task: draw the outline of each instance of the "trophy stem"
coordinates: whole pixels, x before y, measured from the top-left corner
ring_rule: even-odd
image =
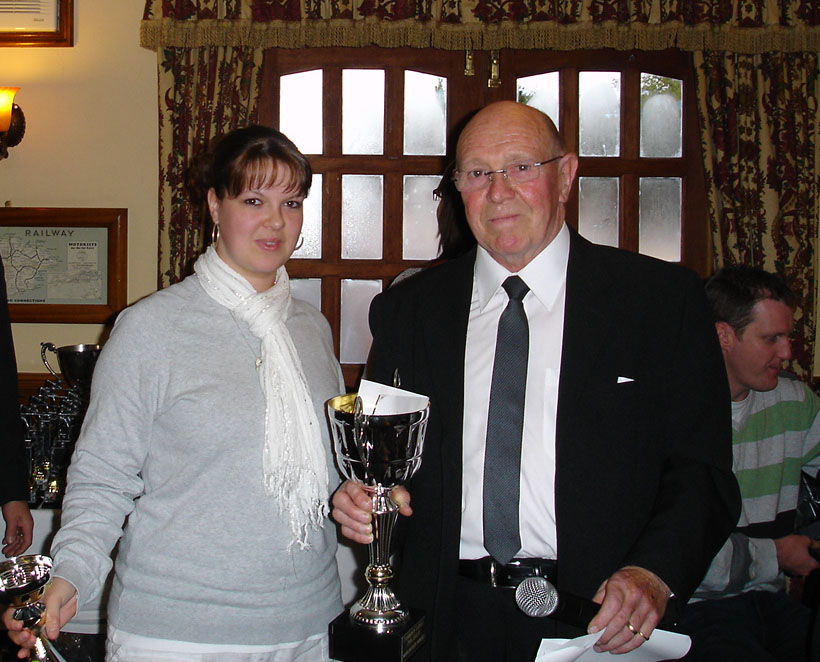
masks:
[[[390,489],[379,485],[373,488],[373,540],[368,546],[369,564],[365,572],[368,588],[364,596],[351,607],[350,615],[353,622],[378,632],[387,632],[406,623],[410,615],[401,606],[389,584],[394,574],[390,565],[390,551],[392,534],[398,515],[398,505],[390,498]]]
[[[42,632],[42,615],[45,609],[44,605],[40,602],[32,604],[28,604],[15,610],[14,615],[15,620],[19,620],[23,622],[24,626],[32,632],[36,638],[34,649],[29,654],[28,662],[66,662],[65,658],[59,653],[53,645]]]
[[[390,496],[390,489],[380,485],[374,488],[372,499],[373,511],[372,525],[373,529],[373,541],[368,545],[369,561],[371,565],[382,565],[389,566],[392,535],[397,520],[399,507]]]

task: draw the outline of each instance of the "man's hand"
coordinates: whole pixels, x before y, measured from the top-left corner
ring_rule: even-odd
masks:
[[[41,601],[46,607],[43,618],[45,623],[42,631],[47,638],[52,640],[57,637],[62,627],[76,614],[77,608],[76,589],[71,583],[59,577],[55,577],[47,589]],[[35,645],[36,638],[30,630],[23,628],[23,623],[13,618],[14,608],[9,608],[2,614],[2,623],[9,630],[8,634],[13,643],[21,647],[17,657],[21,659],[27,659],[30,651]]]
[[[788,574],[795,576],[806,576],[816,569],[820,568],[820,563],[812,557],[809,551],[813,544],[812,539],[807,536],[794,534],[774,540],[779,568]]]
[[[373,539],[373,535],[371,522],[372,516],[372,502],[370,494],[359,484],[351,481],[347,481],[341,485],[332,497],[332,516],[341,526],[341,531],[344,536],[356,542],[363,544],[369,544]],[[404,487],[396,487],[391,492],[391,498],[400,506],[399,513],[405,516],[410,516],[412,512],[409,493]]]
[[[614,654],[620,654],[628,652],[643,644],[651,635],[664,613],[671,592],[664,582],[652,572],[636,566],[626,566],[616,572],[601,585],[593,600],[601,604],[600,609],[589,625],[589,632],[593,633],[606,629],[594,647],[597,652],[609,651]]]
[[[12,501],[2,505],[2,514],[6,524],[2,552],[6,557],[17,556],[26,551],[31,544],[33,533],[33,519],[27,503],[23,501]]]

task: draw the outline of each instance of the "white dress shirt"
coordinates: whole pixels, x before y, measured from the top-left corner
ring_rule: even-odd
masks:
[[[555,520],[555,433],[566,292],[566,275],[569,252],[569,231],[564,225],[555,239],[518,274],[530,288],[523,301],[528,320],[530,337],[522,446],[519,521],[522,547],[516,556],[556,559],[557,539]],[[501,285],[511,273],[493,259],[483,248],[478,247],[465,349],[462,507],[460,559],[472,559],[488,556],[483,541],[483,481],[485,448],[490,392],[498,322],[509,298]]]

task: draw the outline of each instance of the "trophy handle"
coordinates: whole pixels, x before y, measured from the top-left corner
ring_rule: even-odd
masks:
[[[56,346],[49,342],[41,342],[41,358],[43,363],[50,373],[58,380],[62,381],[59,375],[53,370],[48,361],[46,356],[46,352],[50,351],[56,354],[57,350]]]

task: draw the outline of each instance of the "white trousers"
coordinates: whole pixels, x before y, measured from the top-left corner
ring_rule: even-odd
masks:
[[[115,644],[109,640],[106,641],[106,662],[329,662],[328,636],[308,640],[294,646],[289,646],[275,651],[259,653],[184,653],[153,650],[147,647]]]

